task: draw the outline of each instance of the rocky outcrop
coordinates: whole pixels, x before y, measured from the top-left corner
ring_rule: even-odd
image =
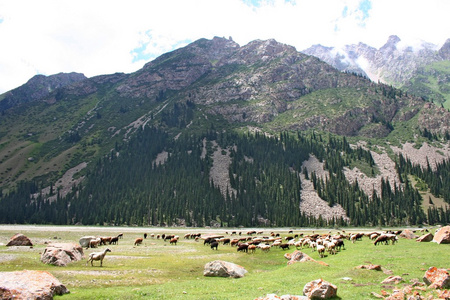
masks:
[[[450,226],[446,226],[441,228],[437,231],[436,231],[435,235],[432,241],[437,243],[440,244],[450,244]]]
[[[415,233],[408,229],[404,229],[400,235],[400,237],[408,239],[417,239],[418,237]]]
[[[381,271],[382,269],[380,265],[376,265],[371,264],[367,265],[362,265],[355,267],[358,269],[363,269],[372,270]]]
[[[0,272],[0,299],[53,299],[53,296],[66,294],[70,292],[61,282],[48,272],[44,271],[34,271],[24,270],[26,271],[6,272]]]
[[[244,276],[248,271],[244,268],[242,266],[229,262],[218,260],[207,263],[204,267],[204,271],[203,275],[209,277],[225,277],[240,278]]]
[[[41,261],[46,264],[49,264],[59,266],[65,266],[70,263],[74,261],[78,261],[82,259],[84,255],[83,250],[81,246],[75,243],[55,243],[53,244],[49,244],[45,249],[41,256]]]
[[[433,235],[432,233],[428,233],[424,235],[423,235],[416,239],[417,242],[430,242],[432,241],[434,236]]]
[[[439,269],[435,267],[430,267],[425,273],[423,279],[423,280],[430,288],[441,289],[450,288],[450,276],[448,270],[444,269]]]
[[[13,236],[7,244],[6,246],[33,246],[33,245],[30,239],[24,235],[19,233]]]
[[[302,262],[311,261],[325,266],[329,266],[328,264],[321,261],[316,261],[306,254],[300,251],[297,250],[292,253],[287,253],[283,256],[290,261],[286,264],[290,265],[297,262]]]
[[[269,294],[264,297],[257,298],[254,300],[306,300],[310,299],[306,296],[292,295],[285,295],[279,296],[275,294]]]
[[[449,51],[445,44],[437,54],[437,46],[432,44],[423,42],[421,45],[415,47],[402,45],[401,40],[398,36],[392,35],[382,47],[378,49],[362,43],[342,46],[342,48],[326,47],[319,45],[315,45],[301,52],[306,54],[315,56],[335,67],[339,70],[343,71],[359,73],[368,77],[375,82],[379,81],[399,86],[407,82],[419,68],[432,62],[439,61],[445,58]]]
[[[303,289],[303,294],[307,296],[308,298],[319,299],[327,299],[335,297],[337,294],[337,286],[334,285],[322,279],[317,279],[306,284]]]
[[[36,75],[33,77],[26,83],[19,87],[8,92],[5,97],[0,103],[0,111],[5,110],[18,105],[34,101],[42,100],[55,90],[59,88],[64,87],[83,80],[87,78],[83,74],[77,73],[61,73],[48,76],[40,75]]]

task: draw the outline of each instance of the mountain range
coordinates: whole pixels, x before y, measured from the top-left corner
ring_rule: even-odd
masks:
[[[375,82],[379,81],[396,87],[434,101],[439,104],[445,104],[446,108],[450,107],[450,38],[441,47],[425,42],[413,46],[404,44],[398,36],[392,35],[384,45],[378,49],[362,43],[348,45],[338,48],[315,45],[301,52],[306,54],[316,56],[341,71],[353,72],[364,75]]]
[[[205,180],[198,183],[210,197],[236,197],[235,201],[243,201],[243,195],[250,192],[235,180],[242,175],[230,171],[232,164],[255,164],[253,172],[261,172],[266,167],[256,166],[257,147],[279,147],[259,140],[263,138],[291,140],[285,134],[298,135],[302,145],[289,151],[310,151],[325,164],[322,169],[329,169],[336,164],[333,158],[322,153],[321,146],[329,155],[340,156],[347,153],[338,164],[340,172],[346,170],[347,184],[355,184],[357,176],[363,179],[359,183],[365,194],[381,193],[384,179],[393,187],[407,180],[400,175],[396,180],[380,171],[392,167],[399,152],[408,157],[409,163],[430,166],[429,173],[450,157],[449,150],[450,112],[442,105],[433,104],[429,98],[386,83],[392,78],[407,83],[431,64],[448,62],[448,43],[428,58],[411,62],[409,68],[391,67],[378,71],[353,64],[373,57],[370,65],[389,66],[399,57],[404,61],[415,57],[407,51],[397,54],[398,38],[391,37],[386,45],[378,50],[360,44],[346,54],[346,59],[335,56],[333,60],[345,73],[325,61],[333,49],[316,46],[303,53],[288,45],[272,40],[257,40],[242,46],[230,39],[216,37],[210,40],[200,39],[184,47],[162,55],[131,74],[118,73],[87,78],[77,73],[35,76],[22,86],[0,96],[0,195],[6,203],[22,190],[33,196],[23,205],[33,210],[30,216],[42,223],[44,212],[35,207],[37,199],[49,204],[64,200],[73,208],[79,203],[91,203],[92,189],[85,187],[96,181],[93,176],[109,181],[102,172],[108,168],[105,161],[124,160],[120,175],[134,178],[145,166],[125,159],[135,153],[148,153],[150,164],[144,168],[159,170],[166,161],[173,161],[183,153],[198,153],[197,157],[185,158],[199,164],[186,168],[200,172],[188,175],[191,179],[202,174]],[[192,219],[189,224],[205,224],[205,214],[195,219],[192,215],[192,208],[169,218],[146,206],[142,210],[153,211],[145,224],[179,224],[175,219]],[[293,168],[299,172],[312,157],[302,155],[294,163],[286,145],[276,152],[281,162],[273,170]],[[117,223],[142,224],[142,216],[128,215],[124,217],[111,212]],[[107,216],[81,221],[74,216],[66,219],[62,223],[109,223]],[[130,195],[152,193],[141,187],[130,190],[110,204],[110,209]],[[349,141],[355,149],[363,146],[358,154],[346,146],[337,153],[333,136],[344,138],[343,145]],[[249,219],[275,224],[262,208]],[[164,204],[193,183],[188,181],[164,197]],[[122,195],[116,189],[129,189],[116,180],[106,194]],[[345,221],[353,211],[342,203],[343,210],[335,217]],[[253,146],[233,135],[258,135]],[[303,212],[307,211],[304,194],[293,202],[293,207],[303,204]],[[420,151],[428,149],[425,163],[420,160]],[[315,186],[317,199],[328,198]],[[372,74],[386,79],[373,81],[368,78]],[[231,225],[229,213],[220,220]],[[165,184],[176,185],[181,180],[173,173],[174,182]],[[173,168],[189,163],[183,160],[173,164]],[[434,195],[446,201],[445,191]],[[154,145],[138,142],[154,138]],[[314,51],[324,53],[320,59],[312,55]],[[363,181],[373,182],[365,191]],[[437,84],[446,89],[445,78]],[[241,217],[237,225],[250,222]],[[305,143],[306,135],[310,136],[312,144]],[[241,153],[236,148],[243,147],[249,152]],[[330,200],[330,209],[339,201]],[[414,220],[424,220],[414,212]],[[305,172],[305,183],[312,174]],[[145,182],[145,175],[134,181]],[[405,154],[404,149],[411,149],[410,156]],[[307,214],[317,214],[312,207]],[[216,219],[208,212],[208,219]],[[269,156],[274,163],[279,159]],[[16,219],[3,222],[20,222]],[[134,165],[128,171],[126,165]]]

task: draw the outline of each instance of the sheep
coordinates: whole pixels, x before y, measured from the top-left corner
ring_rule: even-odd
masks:
[[[215,250],[218,250],[218,247],[219,243],[218,242],[214,240],[214,242],[213,240],[210,244],[211,249],[214,250],[215,247]]]
[[[141,244],[142,244],[143,240],[143,238],[136,238],[135,242],[134,243],[135,246],[137,246]]]
[[[336,248],[339,252],[341,249],[341,248],[345,250],[345,245],[343,240],[342,239],[338,239],[334,241],[336,246]]]
[[[300,249],[302,249],[302,245],[303,241],[301,240],[296,242],[295,241],[294,245],[298,251],[299,248]]]
[[[107,252],[111,252],[112,251],[108,248],[107,247],[104,251],[100,252],[94,252],[89,254],[89,257],[86,263],[86,267],[88,265],[89,261],[91,262],[91,266],[93,266],[93,261],[96,260],[96,261],[100,260],[100,267],[102,267],[102,263],[105,256]]]
[[[239,242],[239,240],[237,239],[233,239],[232,241],[231,239],[230,246],[237,246]]]
[[[333,255],[336,254],[336,250],[335,248],[336,246],[334,242],[327,242],[327,243],[323,245],[327,248],[326,249],[328,252],[329,253]]]
[[[289,244],[285,243],[286,244],[280,244],[279,247],[283,250],[289,249]]]
[[[111,238],[111,239],[109,243],[110,245],[113,244],[118,244],[118,241],[119,237],[118,236]]]
[[[256,252],[255,251],[257,246],[253,244],[248,246],[248,250],[252,253]]]
[[[282,242],[279,240],[277,240],[272,243],[272,247],[279,247],[280,246]]]
[[[100,245],[101,241],[101,239],[99,238],[94,239],[90,240],[86,248],[86,249],[91,248],[96,248]]]
[[[249,245],[245,243],[243,244],[238,244],[237,252],[241,251],[244,252],[248,253],[248,249]]]
[[[99,238],[101,239],[100,245],[106,245],[108,242],[108,245],[111,241],[112,237],[103,237]]]
[[[398,242],[398,237],[394,234],[382,234],[375,240],[374,244],[375,246],[379,243],[383,242],[387,245],[389,244],[389,240],[391,240],[393,245],[397,240]]]
[[[264,252],[269,252],[271,247],[269,244],[260,244],[256,247],[258,247]]]
[[[317,250],[319,254],[320,257],[323,258],[325,254],[325,246],[321,245],[317,245]]]
[[[230,244],[231,240],[228,238],[226,238],[222,240],[223,245],[225,245]]]
[[[171,246],[173,244],[175,244],[176,246],[178,239],[176,238],[172,238],[170,241]]]

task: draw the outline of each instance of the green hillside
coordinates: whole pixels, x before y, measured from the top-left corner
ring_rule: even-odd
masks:
[[[420,69],[413,78],[404,88],[412,93],[422,97],[428,101],[432,101],[437,105],[441,105],[447,109],[450,109],[450,61],[447,60],[443,61],[435,62]]]

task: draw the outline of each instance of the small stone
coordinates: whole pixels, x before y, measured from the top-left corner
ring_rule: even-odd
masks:
[[[388,277],[381,282],[383,284],[388,284],[392,283],[397,284],[403,281],[403,278],[399,276],[390,276]]]

